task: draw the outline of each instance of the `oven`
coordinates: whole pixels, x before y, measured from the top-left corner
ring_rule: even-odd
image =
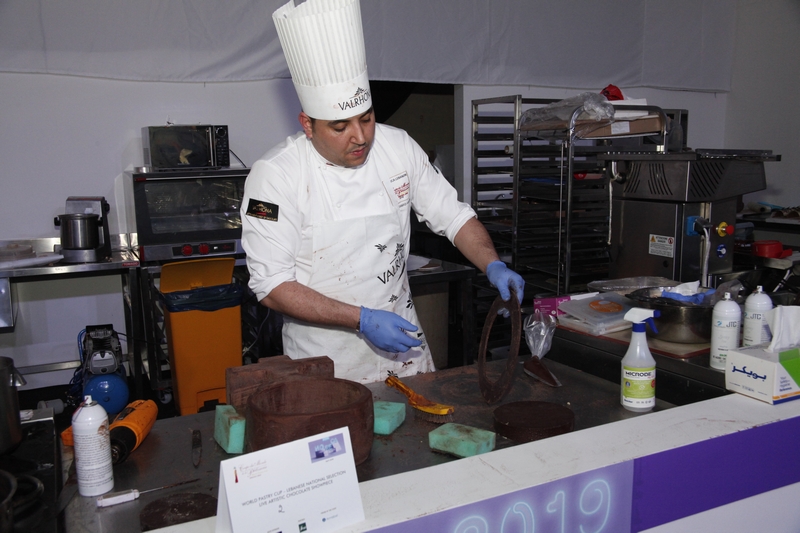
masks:
[[[153,263],[183,259],[196,259],[205,257],[242,255],[240,209],[244,191],[244,183],[250,169],[237,169],[140,172],[129,173],[132,186],[133,212],[135,216],[135,233],[131,238],[141,263]]]

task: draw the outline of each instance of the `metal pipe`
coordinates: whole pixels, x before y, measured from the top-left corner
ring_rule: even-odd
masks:
[[[623,183],[627,180],[627,176],[621,175],[618,171],[618,160],[611,160],[610,165],[609,171],[612,180],[619,183]]]
[[[570,118],[568,134],[566,142],[568,143],[567,188],[566,222],[565,233],[564,277],[564,294],[568,294],[570,287],[571,263],[571,234],[573,195],[574,151],[574,140],[576,136],[575,126],[579,116],[584,110],[584,106],[579,106],[573,112]]]

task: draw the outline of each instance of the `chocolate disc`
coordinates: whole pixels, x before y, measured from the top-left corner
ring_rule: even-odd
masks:
[[[140,521],[141,531],[149,531],[196,520],[216,515],[217,499],[209,494],[196,493],[178,493],[154,501],[146,505],[140,514]]]
[[[574,428],[574,414],[571,409],[551,402],[531,401],[520,401],[502,405],[494,410],[494,428],[497,433],[512,440],[520,442],[528,442],[569,432]]]

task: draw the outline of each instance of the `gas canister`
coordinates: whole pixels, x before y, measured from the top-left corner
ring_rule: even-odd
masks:
[[[75,462],[79,491],[82,496],[88,497],[101,495],[113,489],[114,484],[108,415],[105,410],[88,394],[73,415],[72,420],[72,427]]]

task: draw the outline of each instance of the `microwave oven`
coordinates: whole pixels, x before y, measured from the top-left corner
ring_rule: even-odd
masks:
[[[230,158],[228,132],[228,126],[222,125],[169,125],[142,127],[144,165],[154,171],[171,171],[185,169],[209,169],[226,168],[230,166]]]

